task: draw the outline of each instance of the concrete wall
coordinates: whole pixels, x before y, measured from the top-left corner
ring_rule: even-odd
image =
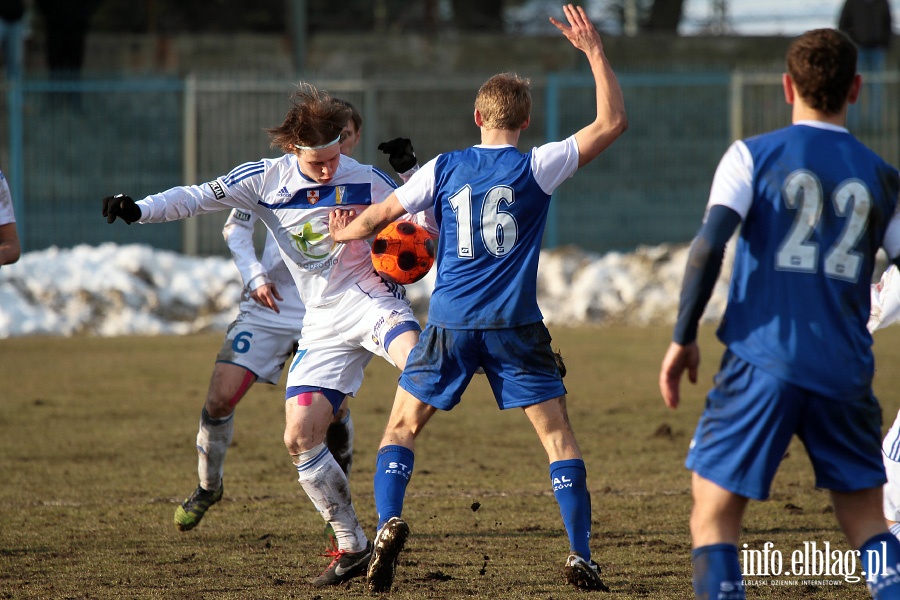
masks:
[[[504,70],[515,70],[528,76],[587,67],[583,57],[562,37],[519,37],[486,35],[406,36],[352,35],[313,35],[305,49],[309,72],[364,77],[390,75],[449,74],[490,74]],[[88,37],[85,65],[87,73],[121,72],[155,74],[175,74],[191,72],[250,72],[262,76],[294,75],[294,49],[288,36],[247,34],[186,36],[93,34]],[[616,69],[659,71],[710,69],[781,69],[789,37],[688,37],[643,35],[635,38],[608,36],[603,40],[607,54]],[[43,40],[37,34],[27,43],[27,67],[32,74],[44,71]]]

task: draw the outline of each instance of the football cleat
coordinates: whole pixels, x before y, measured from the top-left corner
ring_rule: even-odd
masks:
[[[372,554],[372,543],[368,542],[365,549],[357,552],[351,552],[343,550],[329,550],[323,555],[333,557],[332,563],[317,577],[310,580],[310,584],[316,587],[339,585],[353,578],[365,574]]]
[[[610,591],[600,577],[600,567],[593,561],[587,561],[577,554],[572,553],[568,557],[564,569],[566,578],[569,583],[580,589],[589,590]]]
[[[207,510],[214,504],[222,499],[224,487],[223,482],[216,491],[212,492],[205,490],[199,485],[195,490],[176,510],[174,516],[174,523],[177,529],[181,531],[186,531],[192,529],[198,525]]]
[[[391,589],[399,556],[410,533],[408,525],[398,517],[391,517],[378,532],[375,538],[372,558],[368,566],[367,579],[369,590],[373,592],[389,592]]]

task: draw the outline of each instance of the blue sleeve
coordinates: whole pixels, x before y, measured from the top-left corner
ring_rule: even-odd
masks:
[[[731,208],[721,205],[714,205],[710,209],[706,219],[690,248],[680,298],[678,316],[673,335],[673,341],[682,345],[693,343],[696,339],[698,326],[721,270],[726,244],[742,220],[740,215]]]

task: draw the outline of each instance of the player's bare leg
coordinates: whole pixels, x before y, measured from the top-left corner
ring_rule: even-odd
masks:
[[[858,550],[863,569],[867,574],[866,583],[873,598],[884,599],[900,598],[900,584],[895,570],[890,566],[900,563],[900,542],[886,526],[883,509],[883,487],[877,487],[850,492],[831,491],[831,495],[836,517],[852,548]]]
[[[715,544],[725,543],[734,545],[738,544],[741,527],[741,521],[749,499],[737,495],[694,473],[692,477],[692,485],[693,505],[690,522],[693,548]]]
[[[882,488],[878,487],[852,492],[843,492],[831,491],[832,501],[836,517],[852,548],[858,549],[869,539],[886,531],[886,525],[882,510]]]
[[[405,367],[409,353],[416,344],[419,338],[419,332],[410,330],[402,333],[398,335],[391,341],[390,345],[387,349],[389,355],[394,362],[398,369],[402,371]]]
[[[305,392],[286,400],[285,407],[286,422],[284,440],[298,473],[298,481],[320,514],[332,527],[337,545],[331,564],[317,577],[310,581],[315,586],[337,585],[351,578],[364,574],[369,561],[371,547],[359,523],[352,504],[349,483],[346,476],[324,443],[327,430],[332,421],[335,411],[330,401],[321,392]]]
[[[737,547],[743,515],[748,503],[748,498],[736,495],[694,472],[692,479],[693,506],[690,521],[693,551],[692,556],[694,589],[698,597],[713,590],[719,590],[725,588],[736,590],[742,589],[741,567],[738,560]]]
[[[582,455],[575,439],[567,413],[565,396],[528,406],[523,409],[533,426],[551,462],[570,459],[581,459]]]
[[[236,406],[256,380],[256,376],[245,368],[229,363],[217,362],[214,369],[201,415],[196,443],[198,455],[198,469],[199,485],[194,491],[175,511],[174,519],[175,527],[182,531],[190,530],[197,526],[209,508],[221,499],[223,494],[223,478],[225,457],[233,436],[234,424],[233,417]]]

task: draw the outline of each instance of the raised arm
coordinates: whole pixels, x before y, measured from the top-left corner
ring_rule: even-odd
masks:
[[[627,129],[628,123],[622,93],[614,73],[604,53],[599,33],[590,21],[582,7],[569,4],[563,7],[570,26],[568,26],[551,17],[550,21],[561,31],[574,46],[586,54],[595,81],[596,91],[597,114],[595,120],[575,134],[579,152],[579,168],[590,162],[606,149]]]

